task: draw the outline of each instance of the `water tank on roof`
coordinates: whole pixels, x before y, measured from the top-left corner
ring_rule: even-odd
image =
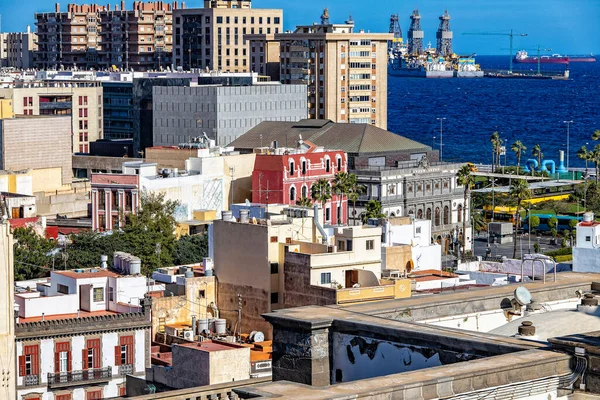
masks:
[[[263,342],[265,339],[264,333],[263,333],[259,331],[252,331],[249,336],[249,341],[253,343],[256,342]]]
[[[187,278],[192,278],[194,277],[194,273],[192,269],[193,268],[187,268],[184,274],[184,277]]]
[[[240,210],[240,222],[243,223],[249,223],[249,210]]]
[[[203,259],[203,264],[205,275],[206,276],[213,276],[213,259],[208,257]]]
[[[594,219],[594,213],[592,212],[585,212],[583,216],[583,221],[586,222],[592,222]]]
[[[137,258],[130,260],[129,269],[130,276],[131,275],[137,275],[141,273],[141,260],[138,258]]]
[[[224,319],[216,319],[215,322],[215,330],[218,335],[222,335],[226,334],[226,320]]]
[[[209,320],[207,319],[199,319],[198,322],[198,330],[199,334],[205,334],[209,333]]]
[[[232,221],[234,220],[233,215],[231,211],[223,211],[222,214],[222,220],[225,221]]]

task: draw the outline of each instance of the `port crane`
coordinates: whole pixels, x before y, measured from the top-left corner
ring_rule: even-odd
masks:
[[[552,51],[552,49],[550,48],[543,48],[539,45],[538,44],[537,48],[524,49],[522,50],[532,51],[536,51],[537,53],[537,74],[541,76],[541,51]],[[507,50],[507,48],[502,48],[502,50]]]
[[[510,56],[509,73],[512,74],[513,70],[512,65],[513,67],[513,37],[515,36],[520,37],[524,37],[529,35],[526,33],[514,33],[512,28],[509,34],[507,31],[506,33],[498,32],[483,32],[479,33],[473,32],[463,33],[463,35],[478,35],[501,36],[509,36],[510,48]]]

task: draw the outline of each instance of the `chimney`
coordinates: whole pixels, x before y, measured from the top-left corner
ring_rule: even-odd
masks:
[[[186,8],[186,6],[185,2],[182,2],[181,8],[184,9]]]
[[[60,13],[60,5],[59,3],[55,3],[55,11],[56,13]]]
[[[178,9],[178,1],[175,1],[173,7],[175,8],[173,9]]]
[[[119,11],[119,5],[115,5],[115,11]]]
[[[125,2],[126,1],[121,1],[121,9],[124,10],[126,9]]]

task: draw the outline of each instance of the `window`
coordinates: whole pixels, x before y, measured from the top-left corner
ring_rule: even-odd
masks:
[[[71,371],[71,346],[70,342],[61,342],[55,344],[55,373],[59,373],[63,374]]]
[[[23,355],[19,357],[19,376],[24,376],[39,375],[39,347],[40,346],[36,345],[23,346]]]
[[[353,249],[353,244],[352,240],[346,240],[346,250],[348,251],[352,251]]]
[[[389,186],[388,184],[388,195],[394,195],[395,193],[395,186],[394,184],[390,184]]]
[[[326,214],[325,219],[326,221],[330,221],[331,217],[331,210],[330,208],[326,208]]]
[[[331,163],[330,159],[326,159],[326,172],[330,172],[331,167]]]
[[[274,17],[274,24],[280,24],[280,17]]]
[[[444,208],[443,222],[445,226],[446,225],[449,224],[449,208],[450,207],[446,206]]]
[[[270,268],[271,274],[278,274],[279,272],[279,264],[277,263],[270,263]]]
[[[461,205],[459,205],[457,209],[457,222],[461,223],[463,218],[463,206]]]
[[[278,294],[277,292],[273,292],[272,294],[271,292],[271,304],[277,304],[278,302]]]
[[[295,165],[294,161],[290,161],[290,166],[289,173],[290,171],[290,176],[293,176],[294,174]]]
[[[366,243],[366,250],[373,250],[374,248],[374,240],[367,240]]]
[[[421,227],[416,227],[415,232],[416,234],[420,234],[421,232]]]
[[[440,208],[438,207],[436,207],[435,212],[435,226],[439,226],[440,224]]]
[[[86,343],[88,348],[83,349],[83,369],[91,369],[100,368],[101,361],[100,352],[100,339],[88,339]]]
[[[119,340],[119,345],[115,346],[115,365],[131,365],[134,363],[133,356],[133,336],[122,336]]]
[[[342,160],[340,156],[338,159],[337,157],[337,168],[338,172],[341,171],[342,167]]]
[[[91,390],[87,392],[86,396],[86,400],[100,400],[103,398],[102,395],[102,391],[101,389],[99,390]]]
[[[69,294],[69,290],[68,286],[60,284],[57,284],[57,289],[58,293],[65,294]]]
[[[292,186],[290,189],[290,201],[292,202],[296,200],[296,188]]]
[[[108,301],[113,302],[114,302],[114,289],[113,287],[109,287],[108,290]]]
[[[338,243],[338,251],[345,251],[345,241],[343,240],[339,240]]]
[[[203,290],[199,290],[199,298],[201,299],[205,299],[206,297],[206,292],[203,288]]]
[[[305,175],[307,170],[307,162],[303,160],[301,166],[302,164],[302,175]]]
[[[94,288],[93,291],[93,301],[96,302],[103,302],[104,300],[104,288]]]
[[[72,400],[72,396],[70,393],[68,394],[57,395],[55,398],[55,400]]]
[[[271,236],[270,238],[270,242],[273,243],[277,243],[278,241],[278,237],[276,236]]]
[[[587,242],[591,242],[591,236],[586,236],[585,241]]]
[[[330,284],[331,282],[331,273],[321,273],[321,284]]]
[[[307,186],[303,186],[301,192],[302,190],[302,198],[307,198],[307,193],[308,189]]]

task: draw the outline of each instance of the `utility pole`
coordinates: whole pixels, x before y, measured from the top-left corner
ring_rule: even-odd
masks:
[[[241,323],[242,325],[242,307],[243,303],[242,299],[242,295],[238,293],[238,328],[240,333],[242,330]]]
[[[442,162],[443,160],[443,122],[446,118],[444,117],[442,118],[435,118],[440,121],[440,152],[439,161]]]

